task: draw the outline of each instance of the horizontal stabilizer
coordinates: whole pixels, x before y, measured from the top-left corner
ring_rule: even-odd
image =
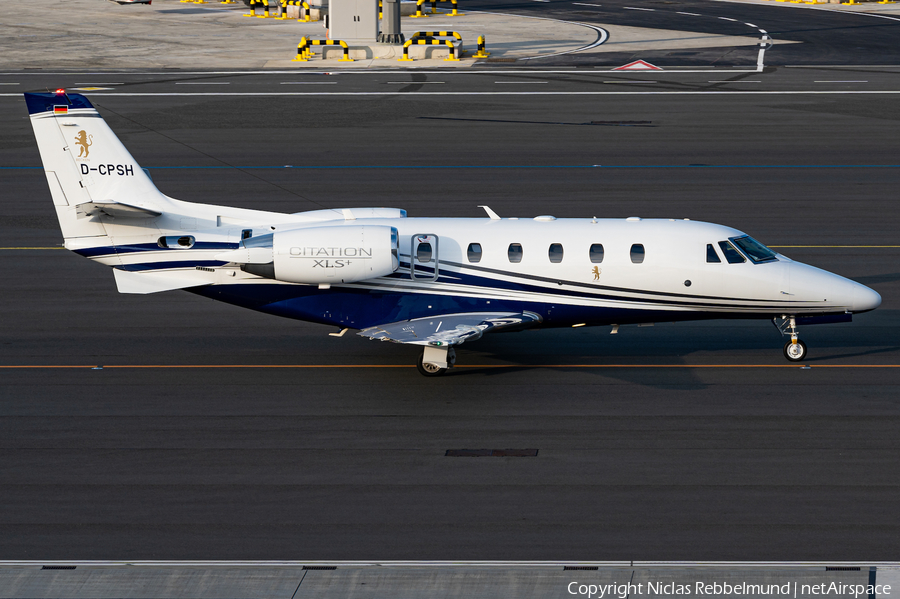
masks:
[[[452,346],[480,338],[485,332],[502,329],[524,329],[541,322],[541,316],[531,312],[515,313],[498,313],[482,312],[449,314],[379,325],[362,330],[358,334],[368,338],[408,344],[440,346]]]
[[[99,214],[103,214],[113,217],[150,218],[161,216],[161,212],[147,208],[121,202],[101,201],[93,201],[80,204],[76,206],[76,211],[78,218],[83,218]]]
[[[125,294],[146,294],[181,289],[209,284],[208,282],[197,280],[196,276],[190,277],[184,277],[174,276],[170,273],[142,272],[132,272],[114,268],[113,270],[117,286],[119,292]]]

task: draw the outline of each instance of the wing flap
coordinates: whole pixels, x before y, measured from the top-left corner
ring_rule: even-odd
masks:
[[[478,339],[486,332],[503,329],[523,329],[540,323],[542,319],[538,314],[527,312],[516,313],[508,312],[480,312],[448,314],[391,323],[370,327],[362,330],[357,334],[368,338],[407,344],[438,346],[453,346]]]
[[[210,282],[198,280],[192,273],[186,273],[182,276],[178,276],[173,273],[135,272],[115,268],[113,269],[118,291],[124,294],[147,294],[193,287],[210,284]]]

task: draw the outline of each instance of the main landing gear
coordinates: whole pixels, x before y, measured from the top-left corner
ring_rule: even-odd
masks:
[[[423,375],[427,377],[434,377],[443,375],[455,364],[456,358],[455,350],[451,347],[442,347],[426,346],[424,349],[417,362],[418,371]]]
[[[798,362],[807,357],[807,347],[805,343],[799,339],[795,316],[791,315],[790,316],[782,315],[780,324],[777,319],[773,319],[773,323],[778,328],[782,335],[790,334],[790,340],[785,343],[783,350],[784,355],[787,360],[793,362]]]

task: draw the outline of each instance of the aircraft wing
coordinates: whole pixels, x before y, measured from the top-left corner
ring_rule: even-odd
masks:
[[[502,329],[524,329],[541,322],[541,317],[537,314],[529,312],[514,313],[508,312],[480,312],[476,313],[466,313],[448,314],[384,324],[363,329],[358,334],[368,338],[407,344],[438,346],[453,346],[480,338],[486,332]]]

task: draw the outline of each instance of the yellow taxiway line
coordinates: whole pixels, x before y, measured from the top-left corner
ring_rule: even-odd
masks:
[[[467,369],[508,368],[531,369],[565,369],[569,368],[588,369],[620,369],[625,368],[648,369],[705,369],[750,368],[900,368],[900,364],[804,364],[795,364],[572,364],[544,364],[458,365],[453,368]],[[396,364],[325,364],[321,365],[305,364],[289,364],[285,365],[269,364],[154,364],[134,364],[130,365],[0,365],[0,369],[156,369],[300,369],[369,368],[414,368],[414,365]]]

